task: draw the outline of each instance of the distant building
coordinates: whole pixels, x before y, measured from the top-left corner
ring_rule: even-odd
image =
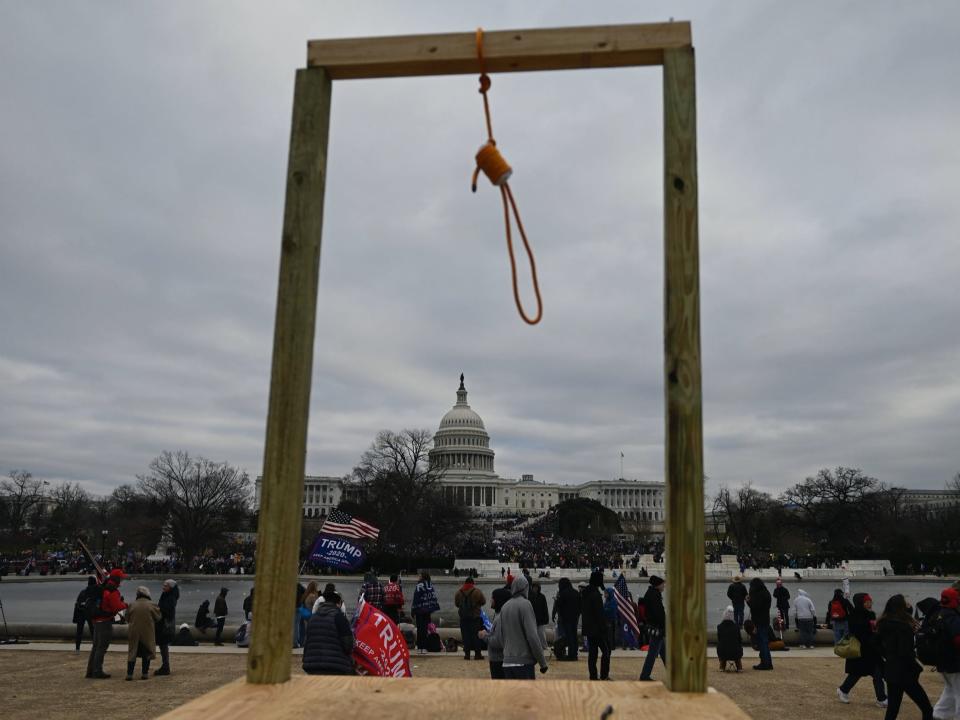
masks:
[[[939,490],[911,489],[904,489],[903,502],[908,511],[929,516],[936,515],[952,510],[960,510],[960,491],[945,489]]]

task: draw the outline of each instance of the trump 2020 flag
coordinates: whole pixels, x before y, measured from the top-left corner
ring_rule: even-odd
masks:
[[[630,598],[625,576],[622,572],[614,585],[614,594],[617,604],[617,610],[624,643],[628,646],[634,648],[638,647],[640,632],[637,617],[636,607]]]
[[[355,641],[353,656],[359,674],[386,677],[412,677],[409,660],[409,651],[402,634],[396,624],[386,615],[370,603],[365,602],[361,595],[353,622],[353,630]]]

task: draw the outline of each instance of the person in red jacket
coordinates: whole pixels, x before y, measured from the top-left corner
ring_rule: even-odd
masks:
[[[113,625],[115,616],[127,607],[119,593],[120,582],[129,577],[120,569],[116,568],[112,570],[103,584],[99,602],[92,618],[93,628],[93,642],[87,666],[86,678],[99,679],[105,679],[111,676],[103,672],[103,662],[105,654],[113,635]]]

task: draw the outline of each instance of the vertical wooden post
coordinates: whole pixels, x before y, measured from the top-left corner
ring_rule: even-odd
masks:
[[[331,81],[323,68],[298,70],[296,75],[283,228],[273,354],[257,544],[252,637],[247,666],[248,683],[280,683],[289,680],[296,583],[302,513],[302,500],[312,369],[331,92]]]
[[[706,641],[701,371],[699,313],[698,218],[694,48],[664,49],[664,68],[665,300],[666,485],[667,649],[667,685],[672,691],[706,692]]]

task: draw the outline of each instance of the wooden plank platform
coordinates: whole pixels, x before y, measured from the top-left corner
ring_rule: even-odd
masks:
[[[659,682],[642,683],[634,681],[593,682],[578,680],[497,681],[470,679],[346,677],[329,676],[295,676],[285,684],[247,684],[242,679],[228,684],[162,716],[162,720],[230,720],[247,718],[261,720],[369,717],[389,717],[396,720],[419,720],[461,718],[489,718],[499,720],[599,720],[608,707],[612,708],[608,720],[637,720],[675,718],[686,720],[748,720],[748,716],[727,697],[711,689],[706,693],[671,693]]]
[[[485,66],[488,72],[511,72],[658,65],[662,64],[665,48],[691,47],[691,27],[689,22],[677,22],[542,29],[530,29],[483,32]],[[412,76],[480,73],[475,32],[459,33],[319,40],[308,41],[308,67],[323,67],[333,80]]]

